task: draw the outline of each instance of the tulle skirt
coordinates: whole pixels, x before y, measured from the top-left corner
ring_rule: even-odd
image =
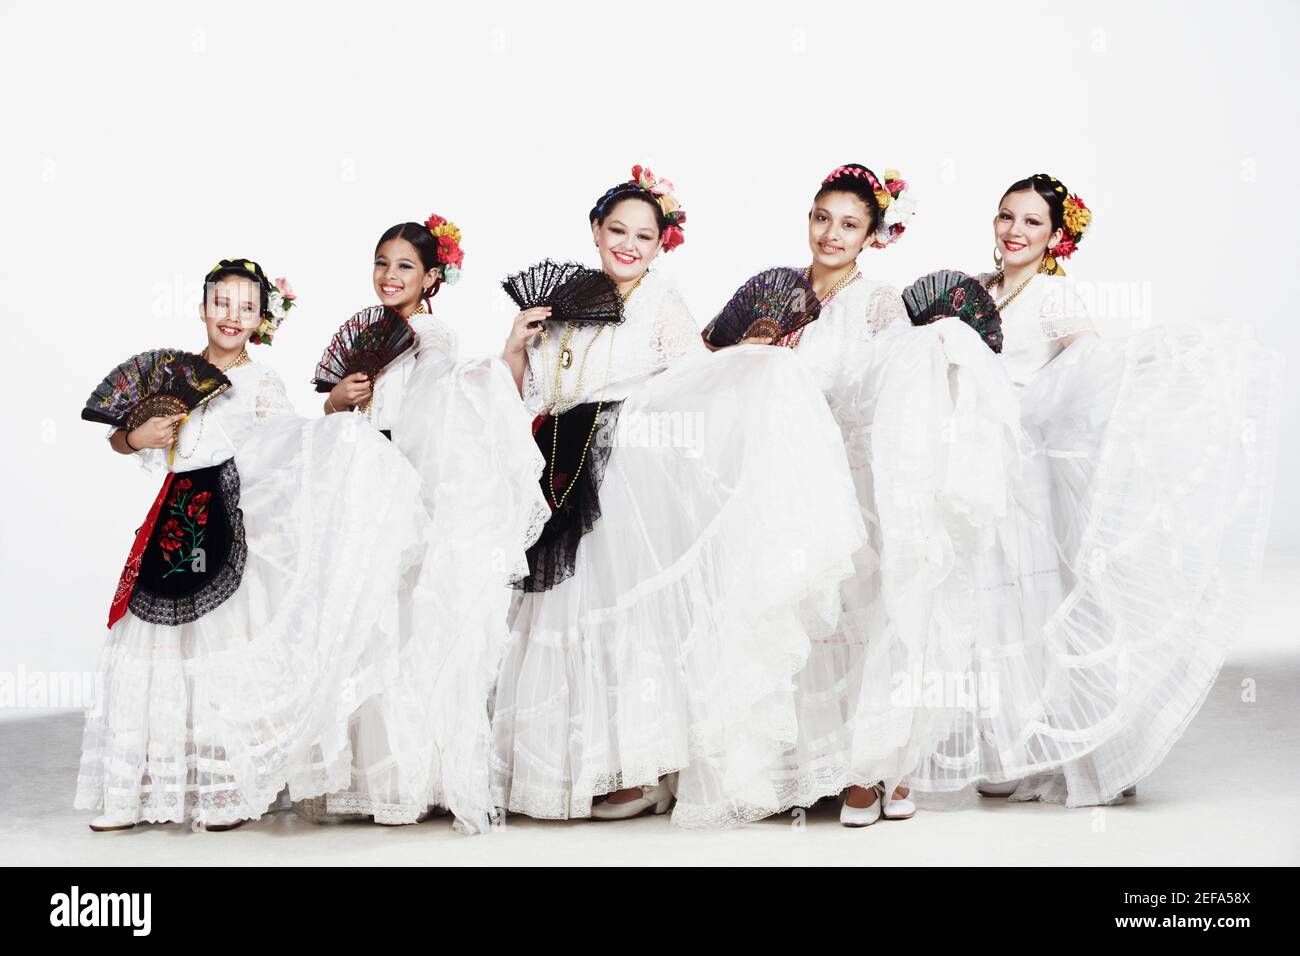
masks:
[[[588,817],[594,798],[618,789],[651,784],[677,770],[675,825],[718,828],[761,818],[783,805],[771,769],[797,738],[794,678],[808,658],[810,634],[828,630],[838,617],[838,590],[865,538],[839,432],[816,383],[791,352],[763,347],[742,347],[685,361],[637,389],[622,405],[599,497],[601,517],[579,543],[574,574],[549,590],[514,594],[494,702],[492,784],[497,805],[539,818]]]
[[[419,473],[424,504],[432,523],[421,561],[401,581],[399,603],[400,635],[396,683],[357,713],[353,728],[354,768],[350,786],[327,797],[323,809],[328,816],[362,814],[384,823],[412,823],[433,806],[447,807],[465,833],[487,829],[494,809],[487,781],[490,746],[489,701],[505,639],[512,581],[527,573],[525,552],[550,514],[538,482],[544,462],[529,433],[530,420],[508,369],[500,359],[459,363],[439,353],[425,352],[409,380],[399,419],[393,427],[394,441]]]
[[[248,554],[239,586],[222,604],[196,620],[180,626],[149,624],[129,612],[111,628],[101,659],[102,692],[87,715],[75,805],[129,820],[223,824],[262,815],[286,788],[291,799],[303,800],[347,786],[351,774],[350,719],[368,699],[395,685],[399,631],[396,611],[398,582],[419,556],[423,535],[417,476],[376,432],[353,429],[342,415],[306,423],[296,418],[263,425],[235,456]]]
[[[1024,781],[1012,799],[1043,799],[1084,806],[1110,802],[1156,767],[1198,710],[1242,621],[1261,560],[1271,501],[1279,403],[1280,359],[1235,326],[1188,325],[1156,328],[1115,344],[1088,337],[1062,351],[1021,393],[1023,423],[1032,443],[1006,519],[997,530],[997,546],[976,559],[980,619],[971,678],[979,694],[944,741],[922,761],[912,780],[921,789],[954,790],[976,781]]]

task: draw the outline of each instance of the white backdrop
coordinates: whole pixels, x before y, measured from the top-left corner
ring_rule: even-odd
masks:
[[[993,208],[1006,184],[1038,170],[1058,175],[1095,210],[1095,224],[1069,271],[1094,285],[1102,326],[1116,332],[1144,322],[1230,315],[1247,320],[1291,361],[1283,428],[1295,429],[1300,352],[1291,280],[1298,249],[1296,3],[1131,3],[1048,6],[1041,3],[633,4],[291,4],[0,3],[0,216],[0,318],[7,333],[5,387],[14,411],[4,432],[0,556],[6,624],[0,643],[0,671],[89,671],[103,639],[108,602],[132,536],[155,493],[155,480],[104,447],[103,429],[77,420],[85,395],[115,363],[146,347],[201,347],[196,284],[218,257],[251,256],[295,284],[301,302],[272,347],[254,355],[281,371],[301,412],[318,412],[308,381],[320,351],[339,322],[371,300],[370,260],[376,238],[390,223],[442,213],[464,229],[465,278],[434,301],[461,332],[463,355],[498,351],[511,313],[496,286],[502,276],[544,256],[585,258],[592,252],[584,214],[596,196],[640,162],[674,181],[689,217],[686,244],[657,264],[678,279],[701,325],[744,278],[767,265],[805,263],[804,214],[821,176],[842,161],[897,167],[911,183],[920,214],[898,246],[863,256],[863,268],[900,286],[935,267],[988,268]],[[1271,544],[1274,553],[1300,552],[1300,452],[1284,448]]]

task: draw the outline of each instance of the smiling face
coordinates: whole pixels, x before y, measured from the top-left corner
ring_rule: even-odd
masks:
[[[1014,269],[1041,262],[1047,250],[1062,239],[1062,230],[1052,228],[1049,205],[1033,188],[1007,194],[1002,200],[993,224],[996,244],[1003,258],[1005,268]]]
[[[814,263],[823,269],[834,270],[843,268],[855,260],[869,240],[872,221],[870,211],[862,199],[851,193],[833,190],[818,197],[809,213],[808,240]]]
[[[432,289],[436,277],[433,270],[426,270],[414,245],[406,239],[394,238],[380,245],[374,258],[373,286],[382,304],[405,314],[414,309],[426,291]]]
[[[219,350],[236,351],[243,348],[262,320],[259,283],[246,276],[228,275],[208,284],[200,313],[207,329],[209,345]]]
[[[637,199],[623,199],[607,209],[604,221],[592,223],[593,236],[599,251],[602,269],[618,283],[633,282],[644,274],[650,263],[660,251],[662,240],[655,212],[647,202]]]

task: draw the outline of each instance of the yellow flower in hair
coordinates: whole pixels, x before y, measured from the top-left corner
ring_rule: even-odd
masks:
[[[460,242],[462,237],[459,229],[453,224],[448,222],[438,226],[431,230],[432,234],[436,237],[449,236],[458,243]]]
[[[884,172],[884,178],[886,182],[894,181],[902,178],[900,172],[896,169],[890,168],[886,168]]]
[[[680,204],[676,198],[670,193],[666,193],[656,198],[665,216],[681,208]]]
[[[874,194],[878,205],[882,210],[889,206],[892,200],[891,194],[885,189],[875,190]]]
[[[1082,234],[1088,226],[1092,217],[1092,212],[1076,201],[1074,197],[1070,197],[1063,205],[1063,223],[1070,232],[1077,236]]]

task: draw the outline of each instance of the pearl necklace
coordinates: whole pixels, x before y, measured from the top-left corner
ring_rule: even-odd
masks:
[[[185,453],[180,450],[179,436],[181,426],[190,419],[188,415],[174,425],[172,450],[173,457],[178,456],[184,459],[191,459],[200,445],[209,406],[209,402],[204,400],[200,417],[199,431],[189,453]],[[250,363],[251,359],[245,349],[241,349],[240,353],[231,361],[218,369],[223,374],[235,368]],[[209,348],[205,347],[200,354],[200,358],[207,360]]]

